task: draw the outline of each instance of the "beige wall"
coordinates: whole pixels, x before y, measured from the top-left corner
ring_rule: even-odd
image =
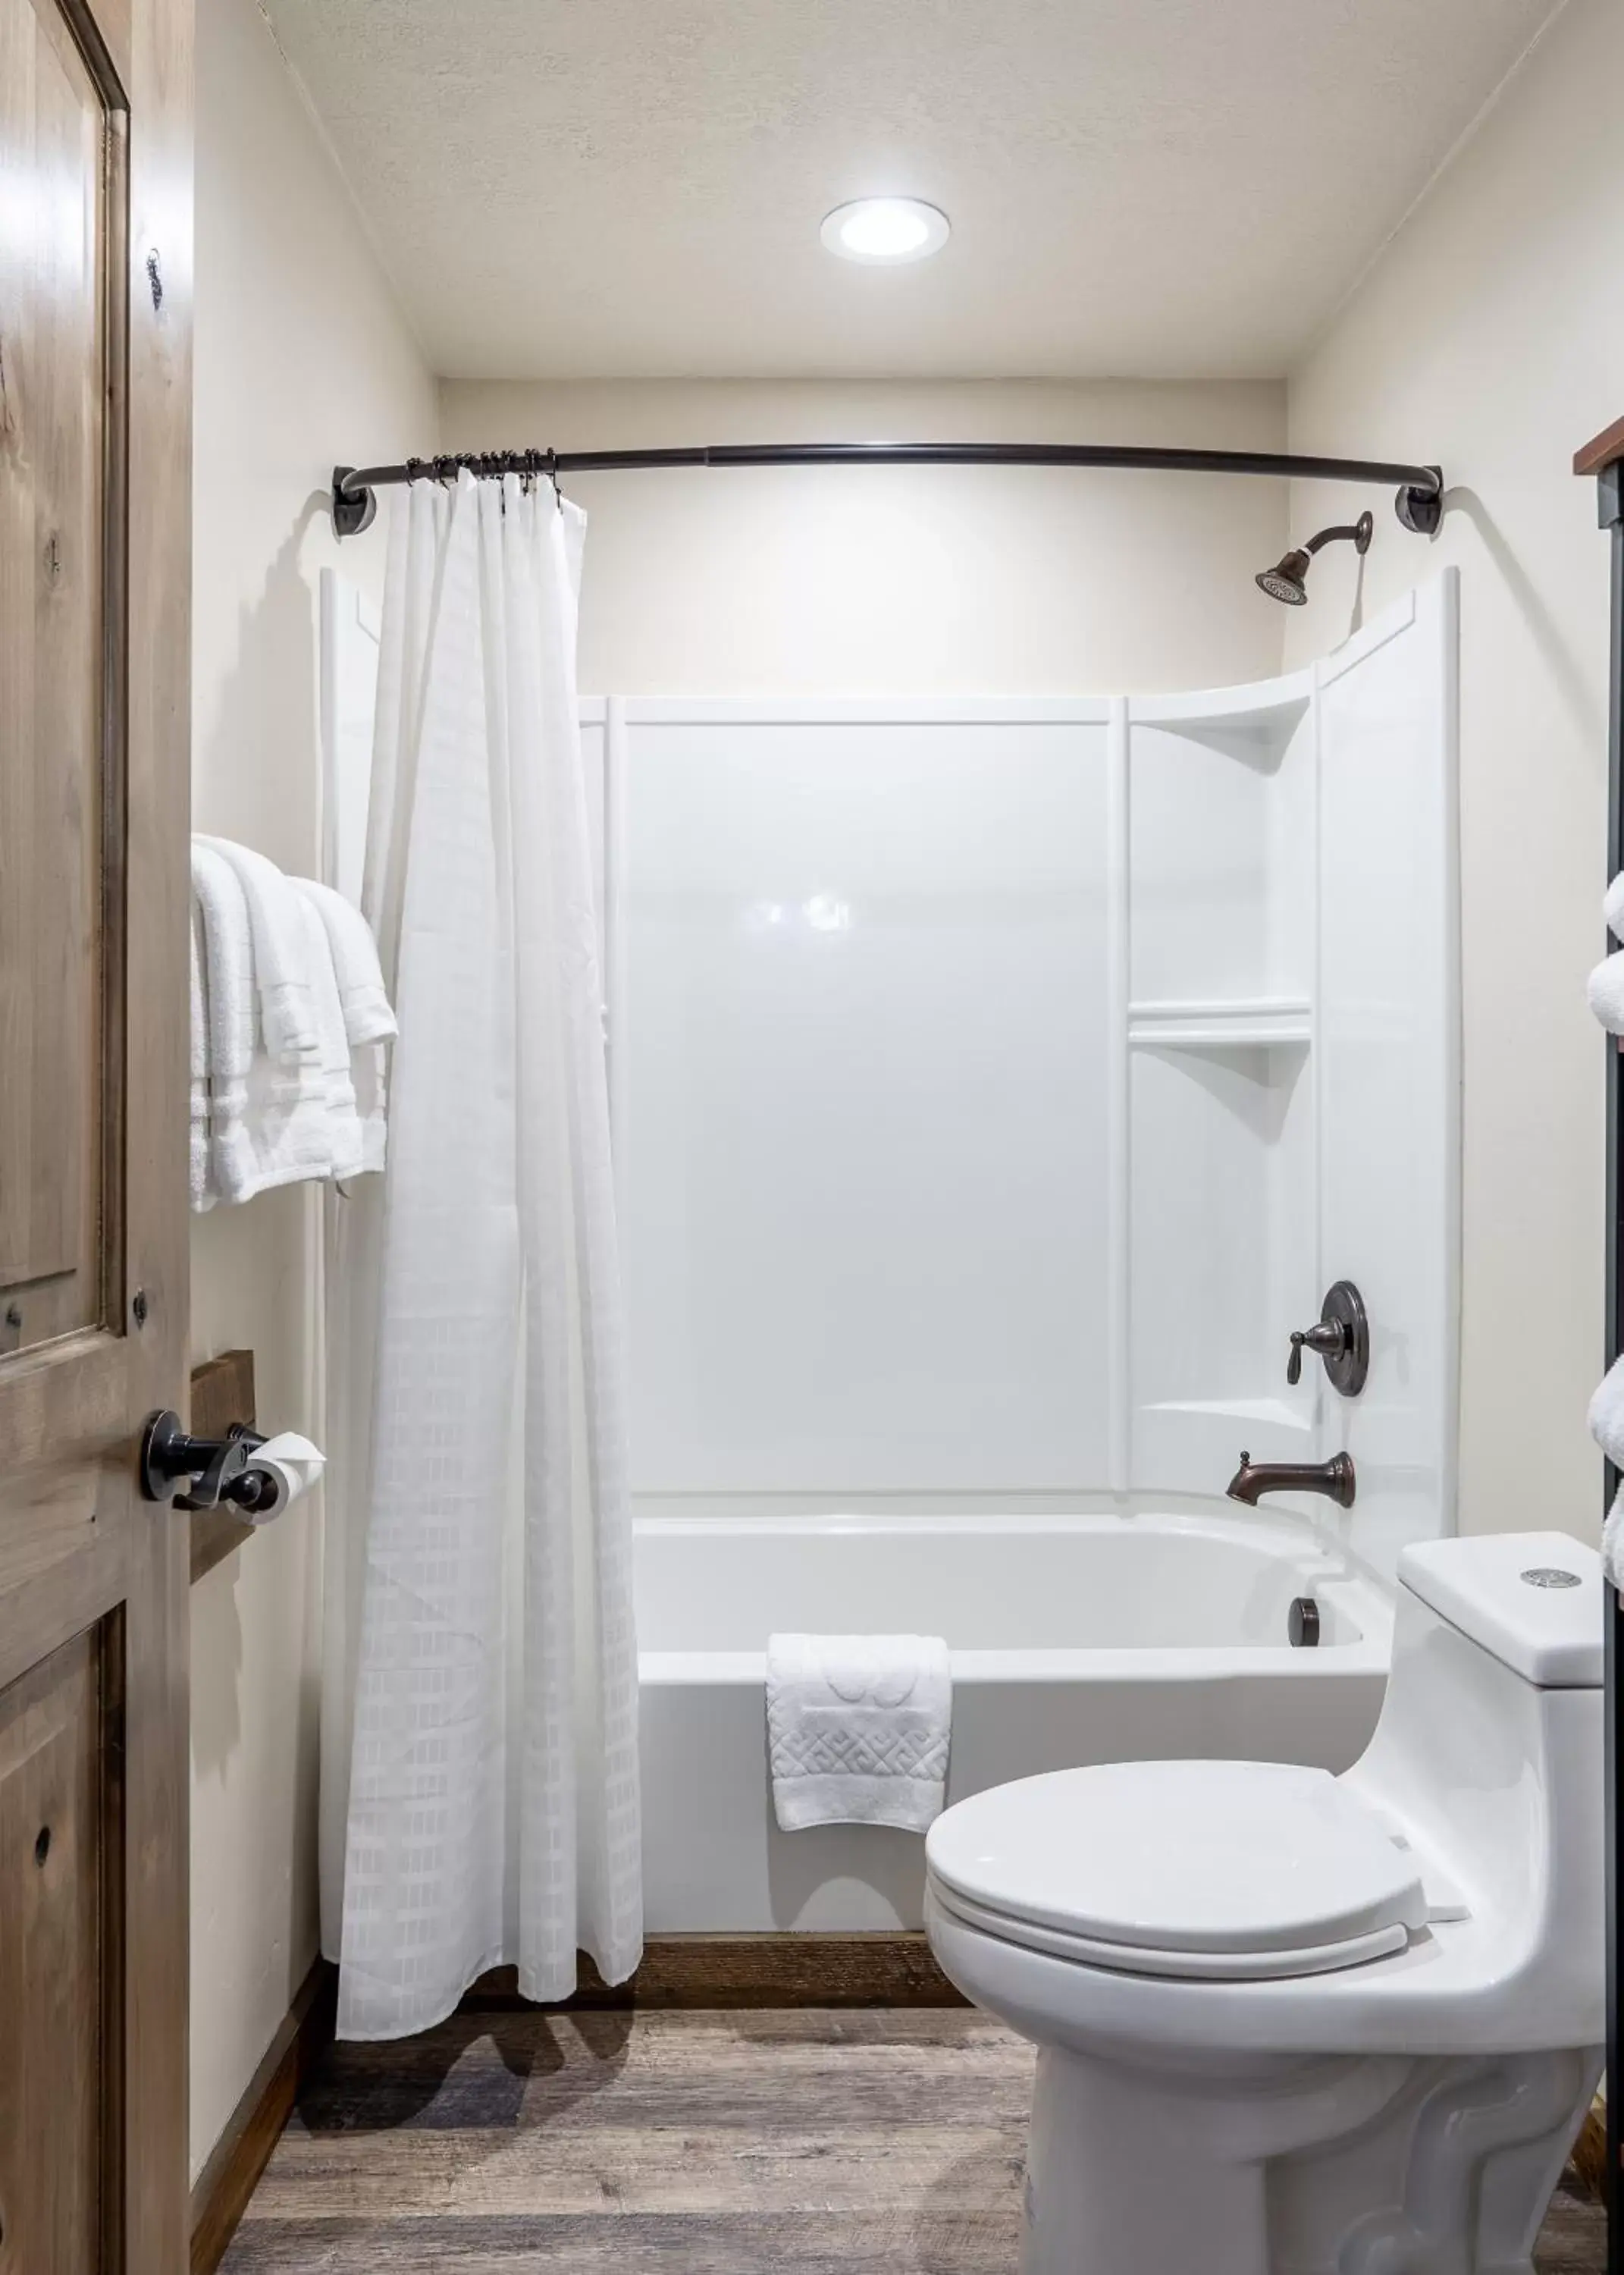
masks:
[[[1314,570],[1311,604],[1288,625],[1293,659],[1321,651],[1424,568],[1454,561],[1462,568],[1462,782],[1465,1100],[1462,1525],[1475,1531],[1553,1524],[1594,1537],[1599,1522],[1600,1463],[1583,1427],[1586,1400],[1600,1368],[1603,1322],[1602,1043],[1583,1004],[1583,976],[1603,947],[1599,901],[1605,878],[1607,541],[1596,527],[1594,484],[1571,478],[1573,450],[1624,411],[1624,299],[1617,283],[1624,230],[1624,149],[1613,93],[1624,72],[1624,12],[1614,0],[1572,0],[1293,381],[1289,401],[1294,449],[1442,462],[1449,486],[1449,514],[1430,548],[1403,536],[1384,496],[1361,590],[1349,548],[1334,548]],[[1350,493],[1304,488],[1292,503],[1295,531],[1344,518]]]
[[[1284,546],[1284,486],[1220,477],[1170,480],[1158,474],[940,468],[640,472],[572,477],[568,489],[590,512],[581,638],[582,687],[621,694],[1068,692],[1200,686],[1271,675],[1279,669],[1282,625],[1251,579]],[[1008,383],[618,382],[547,386],[445,382],[441,392],[444,447],[600,447],[862,438],[1076,440],[1271,449],[1284,447],[1284,389],[1271,383]]]
[[[352,210],[253,0],[209,0],[199,11],[198,94],[194,790],[196,826],[251,843],[289,867],[313,869],[319,841],[317,584],[321,565],[336,558],[321,488],[336,456],[432,449],[435,405],[430,379],[382,284]],[[195,2173],[242,2092],[316,1952],[315,1814],[317,1513],[298,1510],[218,1568],[193,1590],[192,2146]],[[199,1357],[237,1344],[254,1348],[262,1425],[310,1429],[315,1424],[320,1202],[313,1190],[295,1188],[196,1221],[193,1244],[193,1347]],[[345,549],[345,572],[365,582],[381,570],[377,539]]]

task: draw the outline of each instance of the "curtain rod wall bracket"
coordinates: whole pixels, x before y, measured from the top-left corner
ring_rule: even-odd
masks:
[[[376,510],[375,487],[427,479],[449,480],[465,466],[480,477],[510,472],[553,480],[571,472],[760,465],[937,465],[1105,468],[1397,485],[1395,509],[1400,524],[1413,533],[1430,537],[1439,530],[1443,512],[1444,474],[1438,465],[1270,453],[1096,444],[873,442],[742,444],[631,450],[487,452],[446,454],[399,465],[334,468],[331,506],[336,535],[357,535],[372,525]]]
[[[335,535],[340,539],[360,534],[371,525],[376,516],[377,502],[375,491],[367,486],[348,491],[344,485],[356,471],[353,467],[340,465],[334,468],[331,492],[331,510]]]
[[[1401,525],[1412,533],[1428,537],[1435,535],[1440,526],[1443,512],[1443,480],[1441,465],[1428,469],[1436,478],[1436,487],[1430,489],[1409,484],[1400,489],[1395,503],[1397,517]]]

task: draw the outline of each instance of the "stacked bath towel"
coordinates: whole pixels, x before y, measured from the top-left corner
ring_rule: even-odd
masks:
[[[397,1032],[371,932],[358,911],[330,888],[308,879],[286,876],[263,856],[223,839],[198,835],[192,847],[190,1198],[194,1210],[241,1202],[270,1187],[304,1180],[349,1177],[383,1167],[386,1126],[384,1044]]]

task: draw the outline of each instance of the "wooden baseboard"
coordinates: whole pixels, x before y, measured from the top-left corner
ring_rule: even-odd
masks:
[[[628,1984],[608,1987],[583,1955],[579,1988],[565,2006],[577,2008],[733,2008],[802,2007],[958,2007],[966,2003],[938,1967],[922,1931],[841,1933],[676,1934],[649,1937],[642,1962]],[[511,2008],[521,2004],[513,1968],[503,1968],[480,1977],[463,2002],[467,2010]]]
[[[333,2037],[336,1999],[336,1969],[320,1958],[311,1970],[192,2190],[190,2275],[215,2275],[297,2099],[300,2085]]]

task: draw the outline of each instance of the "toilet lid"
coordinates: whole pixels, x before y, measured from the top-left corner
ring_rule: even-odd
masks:
[[[1348,1946],[1350,1957],[1371,1955],[1371,1938],[1394,1949],[1430,1916],[1419,1863],[1342,1784],[1324,1771],[1279,1764],[1191,1761],[1115,1764],[1053,1772],[992,1789],[952,1807],[930,1828],[927,1863],[940,1891],[987,1919],[1054,1931],[1078,1945],[1114,1946],[1130,1968],[1134,1954],[1292,1954],[1295,1972],[1303,1954]]]

